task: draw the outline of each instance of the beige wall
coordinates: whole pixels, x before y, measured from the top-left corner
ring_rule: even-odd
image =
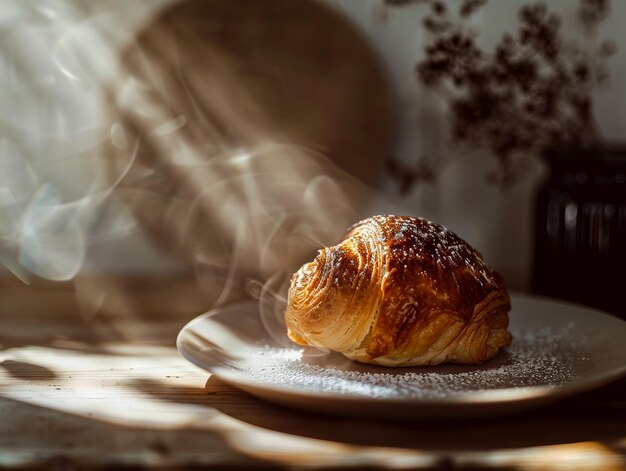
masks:
[[[168,270],[176,266],[169,257],[159,253],[138,229],[123,204],[113,196],[107,200],[106,212],[96,196],[102,185],[95,160],[103,141],[111,138],[111,128],[102,115],[103,82],[110,80],[118,48],[146,17],[169,2],[165,1],[114,1],[80,0],[61,2],[29,2],[5,0],[0,25],[0,187],[0,255],[4,264],[23,274],[25,265],[45,276],[61,279],[70,277],[78,268],[100,270]],[[384,9],[381,0],[326,0],[355,21],[370,40],[389,73],[397,122],[397,132],[393,146],[395,155],[408,162],[424,152],[436,159],[450,159],[435,183],[418,187],[405,199],[392,198],[375,201],[367,212],[408,212],[442,222],[478,247],[515,290],[527,288],[532,250],[532,206],[534,190],[543,172],[537,164],[525,181],[506,194],[484,183],[484,175],[495,163],[489,156],[479,151],[461,155],[447,144],[444,119],[438,98],[422,91],[414,79],[413,69],[427,39],[419,23],[426,7],[418,5]],[[614,13],[602,30],[603,35],[624,44],[611,63],[612,86],[597,93],[597,117],[607,138],[622,138],[626,95],[619,85],[626,76],[626,43],[620,19],[626,17],[626,2],[613,2]],[[515,12],[522,1],[492,1],[474,20],[486,48],[516,23]],[[555,0],[548,4],[571,16],[575,1]],[[73,250],[45,252],[47,245],[53,248],[59,239],[72,241]],[[393,193],[393,184],[384,176],[377,186],[388,194]],[[37,240],[38,231],[52,234],[48,240]],[[32,255],[20,260],[18,246]],[[58,202],[74,202],[54,208]]]

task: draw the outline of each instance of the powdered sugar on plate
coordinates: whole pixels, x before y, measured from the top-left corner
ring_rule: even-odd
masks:
[[[585,362],[580,343],[571,347],[567,328],[558,332],[546,328],[536,332],[513,332],[514,340],[511,346],[501,352],[492,360],[482,365],[443,365],[432,367],[387,368],[353,362],[334,352],[326,353],[295,348],[279,348],[268,346],[259,346],[243,359],[234,359],[227,365],[256,382],[277,387],[306,391],[375,398],[391,398],[440,399],[462,393],[537,386],[554,387],[567,383],[576,377],[574,363]]]

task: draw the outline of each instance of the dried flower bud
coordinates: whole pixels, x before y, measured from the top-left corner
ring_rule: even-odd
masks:
[[[601,42],[599,50],[600,54],[606,57],[613,55],[617,52],[617,46],[614,41],[609,40],[605,40]]]
[[[580,2],[577,14],[580,23],[586,30],[590,31],[596,29],[599,24],[607,18],[610,12],[610,5],[608,0],[580,0]]]
[[[446,10],[445,4],[444,4],[440,1],[436,1],[432,4],[432,8],[433,12],[437,15],[441,15],[445,14]]]
[[[431,2],[432,12],[424,21],[424,26],[435,34],[435,38],[425,49],[426,57],[416,65],[415,72],[418,80],[426,87],[448,88],[451,121],[450,128],[453,140],[466,146],[489,149],[498,161],[498,170],[490,175],[490,181],[503,187],[512,185],[522,174],[524,156],[543,154],[548,149],[564,143],[577,143],[593,140],[595,128],[592,106],[592,86],[608,79],[608,69],[602,59],[615,53],[615,43],[605,40],[598,46],[598,55],[591,57],[580,48],[567,42],[562,38],[560,18],[541,3],[523,6],[519,12],[520,24],[516,34],[505,34],[490,54],[478,48],[475,36],[449,20],[436,4]],[[415,182],[427,180],[429,173],[419,165],[407,167],[395,163],[391,171],[405,193]],[[608,12],[608,0],[581,0],[580,10],[590,24],[596,25]],[[483,0],[464,0],[461,5],[461,17],[471,14],[472,10],[484,4]]]
[[[581,81],[588,81],[590,78],[590,71],[588,66],[584,63],[579,63],[574,66],[573,74],[574,73],[575,78]]]
[[[486,3],[487,0],[464,0],[461,4],[459,11],[460,16],[464,18],[470,16]]]

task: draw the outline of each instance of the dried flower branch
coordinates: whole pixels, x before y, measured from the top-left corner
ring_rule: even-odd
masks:
[[[490,181],[498,183],[502,188],[508,188],[522,177],[528,157],[543,155],[546,150],[566,144],[582,144],[599,140],[599,135],[592,108],[592,88],[606,81],[608,74],[605,62],[616,50],[614,43],[604,40],[596,47],[583,48],[566,42],[561,33],[561,19],[542,3],[523,6],[519,12],[520,25],[515,35],[505,34],[491,53],[478,48],[475,32],[463,27],[462,20],[482,6],[486,0],[464,0],[460,5],[456,22],[442,2],[432,0],[430,12],[422,22],[435,39],[426,48],[426,58],[416,65],[416,75],[421,84],[444,94],[450,106],[451,128],[454,142],[472,148],[488,149],[499,161],[498,171],[490,176]],[[605,0],[580,0],[577,18],[587,39],[592,40],[599,25],[610,13],[609,2]]]
[[[412,187],[419,182],[430,182],[434,180],[435,176],[434,170],[426,160],[419,160],[415,165],[410,165],[398,160],[391,158],[387,159],[387,170],[394,180],[398,183],[398,187],[400,194],[404,195],[408,194]]]

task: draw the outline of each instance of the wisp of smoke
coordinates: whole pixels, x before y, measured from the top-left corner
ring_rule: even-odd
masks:
[[[20,114],[12,123],[1,122],[0,142],[0,261],[25,281],[31,273],[52,280],[70,280],[83,270],[90,245],[129,234],[139,228],[167,252],[176,254],[191,266],[214,306],[251,294],[259,300],[262,318],[270,332],[283,332],[281,323],[290,275],[322,246],[332,244],[355,219],[366,189],[360,181],[336,167],[323,143],[295,138],[271,117],[259,96],[270,75],[286,72],[270,63],[255,88],[255,70],[241,72],[248,65],[207,39],[204,30],[221,26],[196,21],[201,2],[191,1],[160,16],[136,38],[126,32],[135,27],[114,14],[87,10],[78,1],[35,7],[26,2],[13,1],[14,15],[32,18],[28,54],[16,39],[5,51],[0,76],[5,103],[19,103]],[[304,74],[323,91],[325,77],[314,72],[286,70],[287,74]],[[320,111],[302,108],[295,128],[302,134],[309,117]],[[382,136],[387,130],[370,128],[371,137]],[[342,130],[333,130],[323,121],[325,132],[339,136]],[[359,110],[355,118],[383,109]],[[105,113],[99,116],[93,110],[104,103]],[[39,60],[37,72],[28,60]],[[249,58],[259,51],[253,48],[246,51]],[[27,34],[11,28],[14,37]],[[80,296],[100,297],[94,291]],[[46,41],[46,27],[54,41]],[[358,79],[360,71],[350,72]]]

